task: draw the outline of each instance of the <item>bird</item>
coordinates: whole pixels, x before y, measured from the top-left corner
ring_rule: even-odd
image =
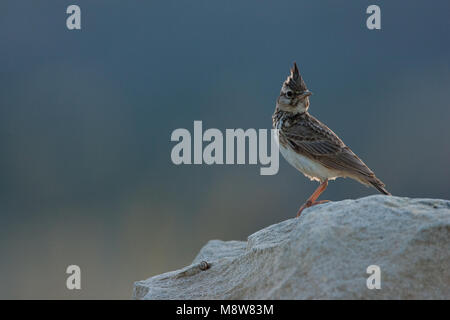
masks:
[[[353,179],[364,185],[374,187],[381,193],[385,195],[392,195],[387,190],[384,183],[376,177],[374,173],[334,132],[308,112],[310,105],[309,97],[313,94],[307,88],[295,61],[287,79],[283,82],[281,90],[276,102],[276,107],[272,117],[272,124],[277,133],[278,143],[280,152],[289,163],[311,180],[320,182],[319,186],[299,209],[296,216],[299,217],[304,209],[316,205],[328,202],[328,200],[317,200],[327,187],[329,181],[340,177]]]

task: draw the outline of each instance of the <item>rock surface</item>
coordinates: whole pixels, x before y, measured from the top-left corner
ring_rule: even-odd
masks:
[[[212,240],[203,247],[191,265],[179,270],[152,277],[134,284],[134,299],[450,299],[450,201],[434,199],[413,199],[378,195],[359,199],[327,203],[305,210],[299,219],[291,219],[268,227],[249,236],[247,242]],[[371,265],[378,265],[381,271],[381,289],[369,290],[366,283],[369,276],[366,269]],[[201,262],[206,261],[208,266]]]

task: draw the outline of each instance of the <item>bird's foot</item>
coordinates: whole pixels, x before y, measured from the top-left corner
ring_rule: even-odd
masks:
[[[330,202],[330,200],[328,200],[312,201],[309,200],[303,204],[299,209],[297,213],[296,217],[299,217],[304,209],[308,208],[312,206],[325,203]]]

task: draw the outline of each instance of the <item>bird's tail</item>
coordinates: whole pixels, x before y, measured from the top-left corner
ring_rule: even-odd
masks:
[[[391,193],[387,191],[386,187],[385,189],[385,184],[380,180],[374,176],[373,178],[369,179],[368,180],[369,184],[375,188],[381,193],[385,195],[391,195]]]

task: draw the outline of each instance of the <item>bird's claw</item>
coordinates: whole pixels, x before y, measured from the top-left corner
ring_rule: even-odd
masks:
[[[313,202],[309,200],[301,206],[298,211],[296,217],[299,217],[304,209],[311,207],[316,205],[326,203],[331,201],[329,200],[325,200],[315,201]]]

